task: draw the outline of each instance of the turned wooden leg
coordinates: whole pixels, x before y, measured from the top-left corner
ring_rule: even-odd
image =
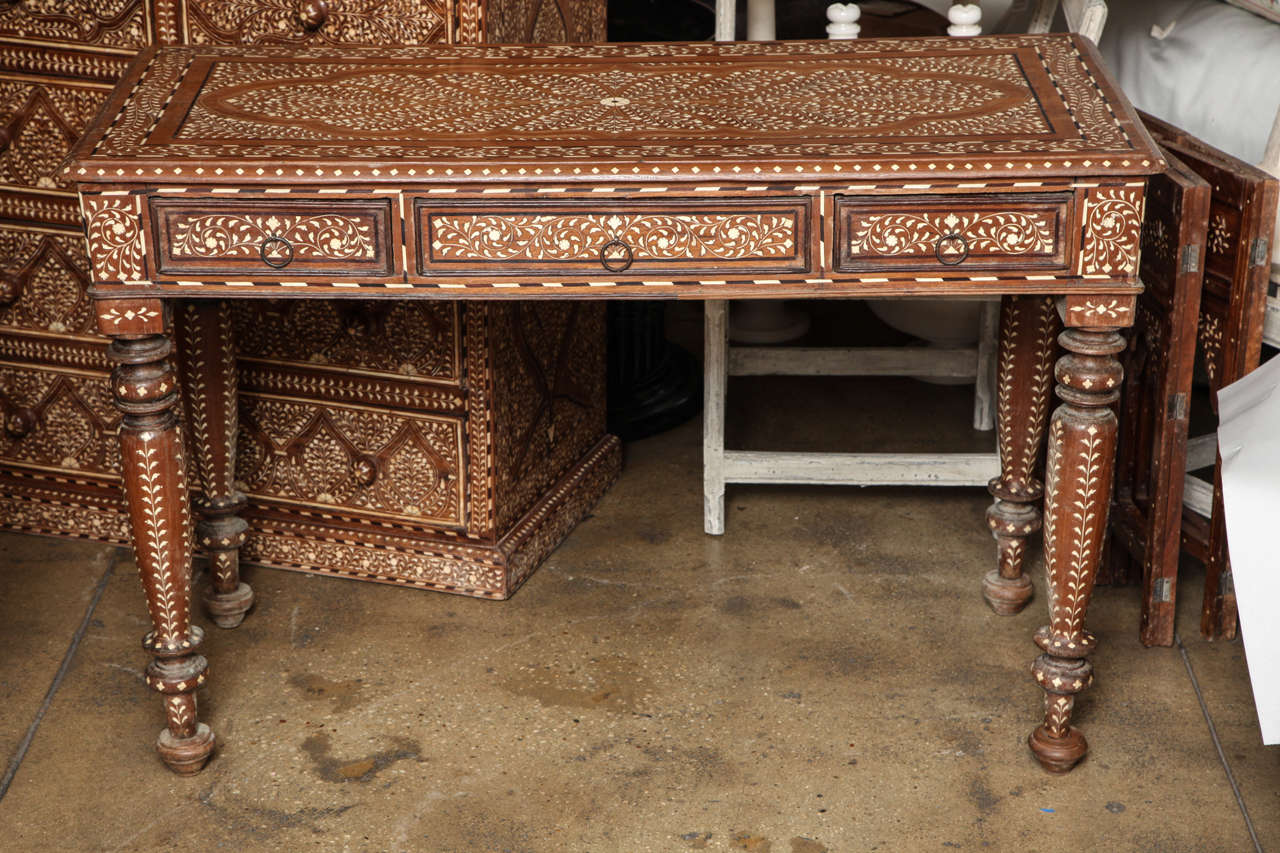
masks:
[[[1045,493],[1044,543],[1051,623],[1038,631],[1034,639],[1043,651],[1033,664],[1032,673],[1046,694],[1045,721],[1029,736],[1029,746],[1041,763],[1050,772],[1067,772],[1084,757],[1088,748],[1084,735],[1069,723],[1076,695],[1092,683],[1092,667],[1087,658],[1095,645],[1095,638],[1085,630],[1085,620],[1107,527],[1117,439],[1117,419],[1109,406],[1118,399],[1122,368],[1116,356],[1124,347],[1124,340],[1116,331],[1102,328],[1070,328],[1058,337],[1067,352],[1056,364],[1057,394],[1062,401],[1053,414],[1049,429]]]
[[[119,431],[123,477],[136,556],[153,628],[143,639],[143,646],[155,656],[146,669],[145,682],[163,696],[168,724],[158,737],[157,750],[172,770],[183,775],[196,773],[213,752],[215,737],[208,726],[197,721],[196,689],[206,681],[206,659],[197,652],[203,637],[201,630],[190,623],[191,522],[181,438],[175,413],[178,397],[176,377],[169,358],[173,346],[164,333],[133,337],[115,337],[107,352],[116,365],[112,380],[115,405],[123,416]]]
[[[1032,599],[1032,583],[1022,570],[1028,538],[1042,526],[1039,505],[1044,488],[1037,476],[1047,421],[1056,337],[1061,326],[1052,297],[1006,296],[1003,301],[1000,321],[997,396],[998,438],[1002,474],[989,482],[989,490],[995,500],[987,513],[988,524],[997,544],[998,567],[985,575],[982,585],[983,597],[996,613],[1007,615],[1019,612]]]
[[[239,551],[246,538],[247,524],[239,515],[247,500],[234,484],[236,439],[238,430],[237,369],[229,306],[228,302],[193,301],[180,304],[177,317],[180,340],[179,362],[185,408],[196,473],[202,493],[195,503],[200,519],[196,526],[196,542],[209,553],[211,582],[202,595],[206,609],[217,626],[231,629],[240,624],[255,600],[251,588],[240,579]]]

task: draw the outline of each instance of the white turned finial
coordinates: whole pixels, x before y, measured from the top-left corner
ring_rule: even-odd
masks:
[[[861,11],[857,3],[833,3],[827,7],[826,13],[829,21],[826,30],[829,39],[853,39],[858,37],[860,30],[860,25],[856,23],[860,17]]]
[[[975,3],[953,5],[949,8],[947,17],[951,24],[948,28],[948,35],[955,37],[969,37],[981,35],[980,21],[982,16],[981,6]]]

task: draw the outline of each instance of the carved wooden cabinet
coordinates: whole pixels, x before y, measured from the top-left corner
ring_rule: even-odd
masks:
[[[563,478],[600,493],[618,459],[603,445],[603,327],[596,308],[403,305],[390,309],[337,301],[285,307],[261,302],[236,307],[232,318],[240,344],[242,388],[237,479],[250,497],[251,538],[245,552],[265,562],[502,597],[572,525],[571,494],[555,491]],[[0,5],[0,473],[0,524],[10,529],[127,542],[115,438],[119,420],[110,403],[106,342],[92,326],[81,209],[59,167],[137,51],[153,43],[352,45],[603,40],[604,0],[20,0]],[[175,210],[172,227],[188,227],[198,212]],[[506,406],[500,419],[484,413],[488,405]],[[175,268],[207,260],[174,257]],[[379,210],[366,211],[375,228]]]

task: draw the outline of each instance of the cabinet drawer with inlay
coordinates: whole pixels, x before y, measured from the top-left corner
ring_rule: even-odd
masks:
[[[490,201],[443,203],[431,198],[416,199],[414,207],[418,245],[418,273],[429,276],[525,274],[540,271],[609,275],[781,273],[806,272],[810,267],[811,200],[789,196],[782,199],[729,199],[717,201],[666,199],[660,201],[626,200],[537,201],[496,204]]]
[[[1070,230],[1072,194],[1041,194],[869,197],[837,196],[835,200],[834,269],[839,272],[946,271],[996,270],[1007,268],[1065,272],[1073,253]]]
[[[387,199],[340,200],[310,199],[287,201],[158,199],[150,200],[157,272],[162,276],[193,275],[260,275],[276,271],[281,277],[384,278],[396,273],[396,252],[393,243],[391,200]]]
[[[415,523],[457,528],[465,523],[464,486],[466,471],[463,447],[464,421],[459,417],[429,415],[258,394],[243,394],[240,399],[237,479],[251,500],[316,505],[327,508],[378,514]]]

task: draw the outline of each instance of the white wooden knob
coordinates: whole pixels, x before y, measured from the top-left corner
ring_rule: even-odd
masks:
[[[860,30],[860,25],[856,23],[860,17],[861,13],[860,7],[855,3],[833,3],[827,7],[827,15],[829,22],[826,29],[829,39],[853,39],[858,37]]]
[[[952,5],[948,11],[948,19],[950,23],[948,34],[954,37],[969,37],[981,35],[981,22],[982,13],[980,5],[975,3]]]

